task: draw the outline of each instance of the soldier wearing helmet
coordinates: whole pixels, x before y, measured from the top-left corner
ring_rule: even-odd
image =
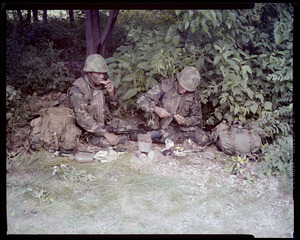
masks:
[[[153,130],[152,140],[155,140],[158,131],[159,133],[159,137],[158,141],[162,142],[167,138],[176,143],[182,143],[184,139],[190,138],[196,143],[201,146],[208,144],[211,140],[210,135],[202,130],[199,126],[201,121],[202,116],[201,105],[197,89],[201,78],[198,70],[194,67],[187,67],[177,74],[177,78],[171,78],[163,80],[163,81],[149,90],[140,97],[137,102],[140,108],[149,114],[152,120],[153,121],[149,121]]]
[[[88,132],[89,140],[94,146],[107,147],[113,145],[117,145],[120,141],[120,137],[113,133],[113,130],[118,131],[133,129],[137,128],[135,124],[128,120],[116,118],[112,115],[112,111],[116,110],[118,106],[118,100],[115,91],[114,83],[107,76],[108,68],[105,60],[100,54],[92,54],[87,57],[84,67],[85,76],[78,79],[71,86],[68,91],[71,106],[74,110],[77,122],[79,126]]]

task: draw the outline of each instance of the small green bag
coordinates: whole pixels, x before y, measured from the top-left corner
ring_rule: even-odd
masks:
[[[266,137],[266,133],[254,123],[251,123],[239,121],[234,121],[232,124],[228,125],[222,122],[213,129],[212,135],[218,149],[229,155],[247,155],[252,157],[260,153],[262,144],[262,138]]]

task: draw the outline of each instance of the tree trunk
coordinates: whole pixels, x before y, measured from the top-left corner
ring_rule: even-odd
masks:
[[[38,22],[38,10],[32,10],[33,14],[33,16],[34,22]]]
[[[31,10],[27,10],[27,15],[26,22],[31,22]]]
[[[19,20],[20,25],[22,28],[24,21],[24,19],[22,15],[21,10],[17,10],[17,12]]]
[[[70,24],[71,28],[73,28],[74,22],[74,14],[73,10],[69,10],[69,12]]]
[[[43,23],[47,23],[47,10],[43,10]]]
[[[91,53],[92,54],[98,53],[98,47],[100,40],[100,25],[99,10],[85,10],[85,14],[86,20],[85,18],[86,30],[86,53],[88,57]]]
[[[108,41],[109,38],[113,29],[118,16],[119,10],[111,10],[108,19],[101,37],[101,41],[98,47],[98,50],[99,54],[103,56],[103,58],[105,54]]]

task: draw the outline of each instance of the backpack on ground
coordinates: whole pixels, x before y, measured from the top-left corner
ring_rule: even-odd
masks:
[[[71,151],[76,150],[78,145],[80,136],[82,131],[75,125],[76,121],[74,113],[72,109],[65,107],[51,107],[39,110],[40,117],[32,120],[30,124],[32,128],[30,135],[30,141],[32,149],[38,149],[43,147],[47,150],[59,150],[67,152]]]
[[[228,125],[222,122],[213,129],[212,135],[218,149],[229,155],[247,155],[254,160],[257,159],[257,155],[261,152],[262,140],[266,135],[264,131],[255,124],[246,122],[238,121],[234,121],[232,124]]]

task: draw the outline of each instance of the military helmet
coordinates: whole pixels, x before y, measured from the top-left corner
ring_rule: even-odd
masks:
[[[200,74],[198,70],[194,67],[185,67],[182,71],[177,74],[177,78],[183,88],[187,90],[192,92],[196,90],[200,82]]]
[[[85,62],[85,65],[83,71],[86,72],[94,72],[103,73],[108,71],[108,68],[105,60],[101,55],[97,54],[92,54],[88,56]]]

